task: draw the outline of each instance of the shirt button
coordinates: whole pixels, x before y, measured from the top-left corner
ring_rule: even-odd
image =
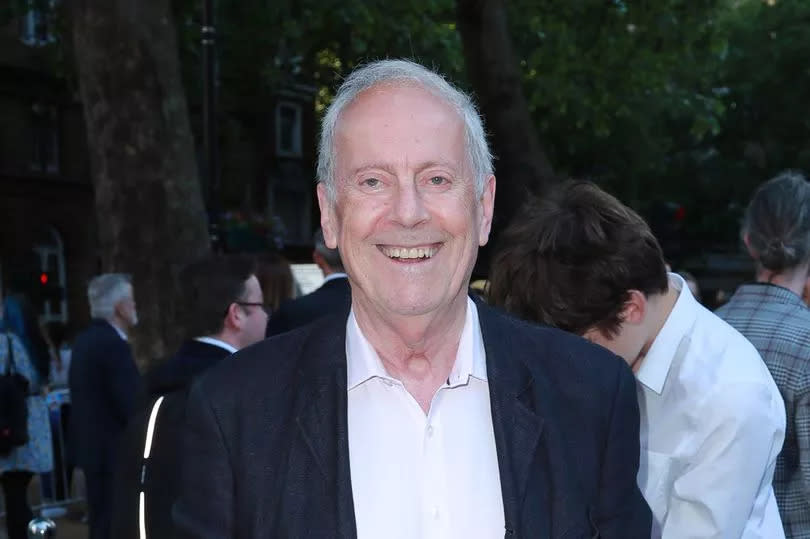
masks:
[[[438,520],[440,515],[438,506],[434,506],[431,513],[432,513],[433,518]]]
[[[429,425],[426,430],[427,434],[428,437],[432,437],[434,433],[434,429],[432,425]]]

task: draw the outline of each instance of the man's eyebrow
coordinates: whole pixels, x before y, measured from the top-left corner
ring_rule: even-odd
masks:
[[[419,172],[429,168],[440,167],[447,168],[455,172],[459,168],[458,164],[448,161],[429,161],[422,163],[416,168]]]
[[[387,164],[383,163],[372,163],[361,166],[357,168],[352,171],[352,175],[355,175],[370,171],[371,170],[381,170],[391,175],[395,175],[395,171],[394,168]]]
[[[359,167],[352,171],[353,176],[371,170],[381,170],[392,175],[396,175],[395,167],[385,163],[371,163]],[[437,167],[447,168],[453,171],[458,170],[458,165],[449,161],[426,161],[414,167],[417,172],[420,172],[426,169]]]

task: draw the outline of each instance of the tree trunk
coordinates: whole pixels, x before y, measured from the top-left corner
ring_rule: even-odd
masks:
[[[466,70],[491,137],[491,145],[496,158],[497,187],[495,233],[507,224],[526,198],[527,193],[540,193],[556,179],[544,150],[539,142],[523,90],[521,76],[510,38],[505,7],[502,0],[456,0],[457,22],[462,41]]]
[[[141,367],[172,354],[180,339],[174,302],[178,270],[187,263],[208,253],[209,245],[205,212],[198,179],[194,147],[180,72],[175,32],[169,0],[134,2],[130,0],[71,0],[71,20],[80,91],[87,128],[103,270],[132,273],[140,322],[134,333],[135,355]]]

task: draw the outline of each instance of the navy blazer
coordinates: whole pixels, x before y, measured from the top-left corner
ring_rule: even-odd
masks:
[[[337,313],[348,313],[351,305],[351,291],[348,278],[340,277],[325,282],[321,287],[310,293],[283,303],[276,312],[272,313],[268,321],[266,332],[267,338],[308,324],[324,316]]]
[[[188,403],[182,493],[173,511],[180,538],[211,539],[357,537],[349,465],[345,339],[346,318],[342,314],[248,347],[231,360],[212,369],[193,386]],[[626,363],[605,349],[555,329],[528,325],[479,303],[479,317],[485,345],[494,432],[498,456],[505,521],[504,537],[540,539],[648,539],[651,527],[651,513],[636,484],[639,455],[639,415],[634,378]]]
[[[140,377],[128,342],[122,339],[110,323],[104,320],[94,319],[90,326],[77,336],[72,347],[69,381],[71,396],[70,442],[77,464],[87,472],[102,473],[113,473],[118,439],[135,409],[136,399],[140,389]]]

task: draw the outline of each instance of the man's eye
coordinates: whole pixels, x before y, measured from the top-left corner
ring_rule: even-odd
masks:
[[[444,184],[448,182],[449,181],[445,178],[440,176],[433,176],[429,181],[432,185],[439,186]]]
[[[360,183],[365,186],[370,187],[375,188],[373,187],[378,187],[381,183],[379,179],[375,178],[367,178]]]

